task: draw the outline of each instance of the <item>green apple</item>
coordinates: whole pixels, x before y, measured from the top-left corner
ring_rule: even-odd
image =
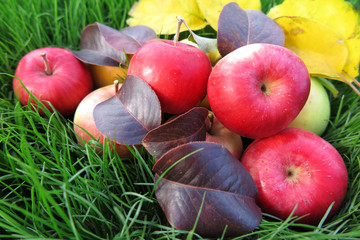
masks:
[[[310,131],[320,136],[323,134],[328,124],[330,117],[330,102],[328,94],[324,87],[321,83],[317,78],[311,77],[311,87],[308,99],[303,108],[298,115],[288,127],[293,127],[305,129]]]

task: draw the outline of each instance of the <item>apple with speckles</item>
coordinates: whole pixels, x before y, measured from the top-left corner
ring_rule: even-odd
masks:
[[[306,130],[298,128],[287,128],[272,136],[256,140],[249,145],[244,152],[241,158],[241,162],[251,175],[256,183],[258,190],[258,195],[256,200],[262,211],[280,218],[284,220],[294,211],[293,216],[302,217],[297,221],[308,224],[317,225],[326,213],[329,207],[332,207],[327,217],[331,217],[341,205],[346,194],[348,181],[347,168],[339,152],[328,142],[316,134]]]

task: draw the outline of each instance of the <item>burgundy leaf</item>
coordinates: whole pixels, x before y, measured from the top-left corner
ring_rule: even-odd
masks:
[[[184,144],[172,149],[161,157],[155,164],[153,169],[156,174],[155,182],[159,181],[155,190],[156,197],[168,220],[175,228],[185,230],[192,230],[200,210],[199,220],[194,231],[205,237],[220,237],[226,228],[225,236],[238,236],[253,231],[259,224],[262,216],[260,208],[256,205],[255,200],[257,193],[257,188],[251,176],[243,166],[238,159],[234,158],[228,150],[221,145],[215,143],[203,142],[193,142]],[[203,208],[200,207],[203,200]]]
[[[208,115],[208,109],[201,107],[196,107],[191,109],[187,112],[178,116],[170,121],[152,130],[147,134],[143,140],[143,145],[147,150],[150,154],[154,154],[156,159],[158,159],[165,153],[170,150],[170,149],[182,144],[193,141],[204,141],[206,137],[206,126],[205,121]]]
[[[236,49],[245,45],[253,43],[268,43],[283,46],[285,39],[284,33],[281,27],[272,19],[259,10],[243,10],[236,2],[232,2],[225,5],[222,10],[219,17],[218,24],[217,43],[218,49],[221,55],[224,56]]]
[[[96,126],[101,133],[120,144],[125,144],[132,145],[141,144],[142,140],[149,131],[161,124],[161,109],[159,101],[155,93],[148,84],[138,77],[128,75],[125,80],[117,95],[101,103],[96,106],[93,113]]]
[[[80,45],[80,51],[73,51],[74,55],[81,61],[92,64],[108,66],[118,66],[126,61],[126,55],[133,54],[146,42],[157,37],[155,32],[151,28],[141,25],[139,26],[129,27],[119,30],[115,29],[100,23],[94,22],[96,23],[88,25],[84,28],[81,34]]]

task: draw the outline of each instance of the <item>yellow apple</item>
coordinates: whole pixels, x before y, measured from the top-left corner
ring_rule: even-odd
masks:
[[[127,69],[119,66],[106,66],[102,65],[88,64],[95,88],[100,88],[114,83],[115,80],[124,80],[127,74]]]

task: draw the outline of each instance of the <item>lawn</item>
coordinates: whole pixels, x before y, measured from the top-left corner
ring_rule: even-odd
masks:
[[[203,239],[195,233],[177,230],[169,225],[154,195],[154,174],[151,169],[155,159],[143,149],[133,149],[133,158],[123,159],[109,150],[109,146],[104,146],[102,155],[97,154],[92,147],[79,145],[76,140],[71,117],[66,118],[57,113],[47,112],[45,117],[18,102],[12,90],[12,76],[21,57],[30,51],[41,47],[52,46],[74,49],[78,49],[82,28],[96,21],[118,29],[126,27],[126,18],[134,0],[105,0],[101,1],[89,0],[55,1],[16,0],[12,1],[1,1],[0,8],[0,181],[0,239]],[[299,224],[290,216],[285,222],[265,214],[259,226],[252,233],[235,239],[360,239],[360,183],[360,103],[359,96],[345,84],[333,81],[340,94],[335,98],[331,96],[331,121],[323,137],[339,151],[345,162],[348,170],[349,180],[347,195],[341,207],[332,218],[322,222],[317,226]],[[263,11],[265,12],[280,1],[262,0]],[[353,0],[349,2],[360,11],[360,1]]]

